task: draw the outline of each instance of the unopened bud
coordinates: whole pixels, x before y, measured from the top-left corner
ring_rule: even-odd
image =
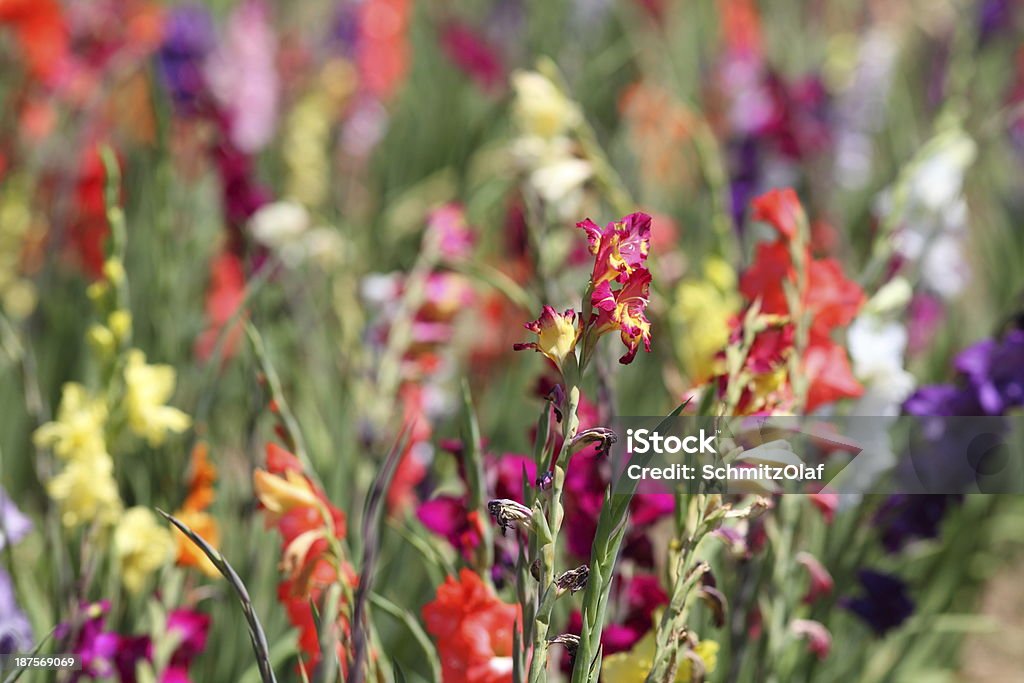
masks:
[[[108,327],[94,323],[89,329],[87,333],[87,337],[88,341],[96,353],[103,357],[109,356],[114,351],[116,344],[114,336]]]
[[[489,512],[496,522],[504,535],[507,529],[512,528],[528,529],[532,518],[532,511],[525,506],[511,499],[495,499],[488,502],[487,507]]]
[[[116,286],[122,283],[125,279],[125,271],[124,266],[120,259],[114,258],[109,258],[103,265],[103,272],[108,281]]]
[[[123,309],[119,309],[110,313],[107,320],[108,325],[116,340],[120,342],[126,339],[130,333],[132,328],[132,318],[130,312]]]

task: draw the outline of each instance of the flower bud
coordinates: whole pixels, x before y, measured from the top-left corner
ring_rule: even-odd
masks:
[[[818,599],[831,593],[834,587],[834,580],[822,563],[813,554],[803,551],[796,555],[796,561],[807,569],[810,579],[810,584],[807,593],[802,600],[809,605]]]
[[[791,631],[796,635],[807,639],[808,649],[817,656],[820,661],[828,657],[832,643],[832,636],[828,629],[821,623],[813,620],[801,619],[795,619],[790,626]]]
[[[108,283],[104,281],[97,281],[89,285],[86,290],[86,293],[89,299],[94,303],[99,302],[109,292],[110,288]]]
[[[132,326],[132,318],[130,313],[123,309],[119,309],[112,312],[108,317],[107,323],[114,338],[117,342],[121,342],[125,340],[131,332]]]
[[[103,265],[103,273],[107,280],[113,285],[117,286],[124,282],[126,275],[123,263],[119,258],[109,258]]]

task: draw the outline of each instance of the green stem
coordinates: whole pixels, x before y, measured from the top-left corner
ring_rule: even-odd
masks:
[[[577,414],[580,395],[579,387],[573,382],[568,388],[563,412],[562,433],[563,439],[560,452],[553,463],[550,501],[545,512],[546,528],[542,542],[538,544],[538,555],[540,562],[540,583],[538,599],[539,603],[534,621],[533,636],[533,653],[529,670],[529,682],[540,683],[546,680],[545,670],[547,661],[546,650],[550,623],[557,595],[555,583],[555,561],[558,537],[564,516],[562,501],[566,468],[570,454],[570,443],[580,425]]]

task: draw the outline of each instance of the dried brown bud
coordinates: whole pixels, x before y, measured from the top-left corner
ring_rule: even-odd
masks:
[[[533,578],[537,581],[541,581],[541,561],[538,557],[530,566],[530,573]]]
[[[574,569],[566,571],[556,578],[555,583],[559,593],[567,591],[571,594],[583,589],[586,585],[590,572],[588,565],[582,565]]]
[[[712,618],[713,622],[717,628],[722,628],[725,623],[728,606],[727,600],[724,594],[716,588],[710,585],[704,585],[699,588],[699,596],[706,602],[712,613]]]
[[[488,511],[498,525],[504,535],[507,529],[512,528],[528,529],[532,518],[532,511],[525,506],[511,499],[494,499],[487,503]]]
[[[554,638],[547,640],[548,644],[559,644],[566,648],[570,656],[570,659],[574,659],[577,650],[580,644],[580,640],[579,636],[571,634],[562,634]]]
[[[609,452],[611,447],[617,440],[615,432],[610,429],[601,427],[597,427],[584,430],[580,432],[571,440],[569,449],[571,454],[578,452],[588,445],[593,444],[597,444],[599,455],[605,455]]]

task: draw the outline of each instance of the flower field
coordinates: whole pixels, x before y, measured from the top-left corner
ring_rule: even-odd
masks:
[[[1024,3],[1016,0],[304,0],[88,0],[0,0],[0,681],[565,683],[1024,681],[1024,424]]]

